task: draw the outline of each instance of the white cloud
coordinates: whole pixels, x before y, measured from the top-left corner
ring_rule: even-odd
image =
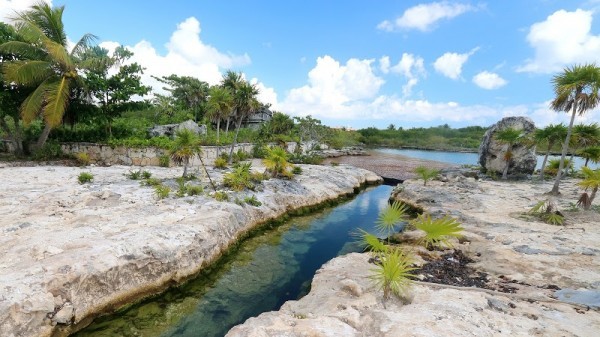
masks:
[[[143,40],[132,46],[126,46],[135,54],[129,62],[136,62],[146,68],[142,77],[143,84],[152,86],[156,92],[162,92],[162,85],[150,76],[167,76],[172,74],[195,77],[212,85],[218,83],[222,78],[221,70],[250,64],[250,58],[247,54],[241,55],[235,55],[221,52],[214,47],[206,44],[200,39],[201,30],[199,21],[195,17],[190,17],[179,24],[166,45],[167,53],[162,55],[148,42]],[[114,48],[118,43],[110,41],[105,41],[100,45],[108,49]]]
[[[250,81],[251,84],[255,84],[259,91],[258,100],[263,103],[267,103],[271,105],[274,110],[277,110],[278,108],[277,94],[273,88],[265,86],[265,84],[261,82],[256,78],[252,78]]]
[[[435,23],[443,19],[450,19],[470,11],[476,10],[476,8],[467,4],[453,3],[446,1],[441,2],[435,2],[427,4],[420,4],[407,9],[403,14],[392,22],[386,20],[380,23],[377,27],[378,29],[386,31],[392,31],[406,29],[417,29],[423,31],[431,30]]]
[[[473,77],[473,82],[478,86],[484,89],[491,90],[499,88],[507,84],[507,81],[498,75],[498,74],[486,71],[484,71],[479,73]]]
[[[382,73],[386,74],[389,73],[390,67],[390,60],[389,56],[384,56],[379,59],[379,67]]]
[[[426,73],[425,71],[423,58],[407,53],[403,53],[402,57],[398,63],[394,66],[389,69],[394,73],[400,74],[405,77],[408,81],[403,87],[403,96],[406,97],[410,96],[413,87],[418,84],[419,78],[424,77]]]
[[[361,60],[353,58],[348,60],[344,66],[330,56],[326,55],[317,59],[317,65],[308,73],[308,84],[301,87],[290,90],[280,107],[285,113],[303,116],[321,114],[324,109],[331,115],[343,118],[347,112],[347,108],[356,104],[361,104],[360,101],[373,98],[385,81],[374,74],[372,66],[373,60]]]
[[[462,72],[462,68],[470,56],[474,54],[478,49],[477,47],[469,52],[461,54],[457,53],[447,52],[438,58],[434,63],[434,67],[436,71],[442,74],[447,77],[455,80],[459,78]]]
[[[517,71],[524,72],[549,73],[562,70],[567,64],[593,62],[597,60],[600,53],[600,35],[593,35],[591,32],[593,11],[578,10],[571,12],[560,10],[548,16],[546,20],[532,25],[527,36],[527,41],[535,51],[535,56],[531,59],[526,60],[525,64],[517,69]]]
[[[7,22],[11,22],[10,18],[14,17],[16,12],[18,12],[29,9],[33,5],[37,4],[40,0],[0,0],[0,21]],[[43,0],[48,3],[52,6],[52,0]]]

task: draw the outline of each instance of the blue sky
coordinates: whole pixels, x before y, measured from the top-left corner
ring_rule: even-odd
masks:
[[[497,1],[311,1],[225,1],[51,0],[54,6],[65,5],[64,22],[70,39],[75,40],[87,32],[97,35],[102,45],[110,49],[121,43],[135,52],[134,60],[146,67],[145,81],[160,90],[160,86],[148,76],[175,74],[193,76],[214,84],[227,69],[240,70],[260,87],[262,100],[273,104],[275,109],[293,115],[311,115],[332,126],[385,127],[391,123],[402,127],[433,126],[447,123],[453,126],[478,125],[487,126],[507,115],[527,115],[540,126],[568,120],[566,114],[550,111],[547,106],[553,95],[550,79],[567,65],[597,61],[600,50],[600,1],[509,0]],[[28,6],[33,0],[0,0],[0,16]],[[595,111],[577,121],[600,121],[600,113]]]

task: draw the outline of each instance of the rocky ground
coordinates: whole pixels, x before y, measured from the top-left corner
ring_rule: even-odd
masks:
[[[555,200],[567,218],[564,226],[548,225],[525,213],[539,201],[549,198],[544,193],[551,189],[551,183],[481,181],[461,176],[449,178],[447,182],[435,181],[424,187],[421,181],[408,180],[398,191],[397,197],[419,205],[434,215],[449,214],[459,219],[465,228],[465,238],[454,246],[474,261],[468,265],[474,278],[480,277],[486,288],[445,285],[419,281],[413,286],[410,298],[389,300],[385,308],[382,302],[382,292],[375,288],[370,278],[369,254],[353,254],[337,258],[324,265],[314,278],[310,294],[300,300],[287,302],[278,312],[265,313],[232,329],[227,337],[302,336],[598,336],[600,329],[600,214],[596,212],[573,211],[571,206],[582,192],[571,179],[562,183],[562,195]],[[449,252],[428,252],[459,267],[461,257]],[[425,269],[417,272],[419,280],[430,280],[434,270]]]
[[[238,205],[232,202],[218,202],[209,196],[157,199],[154,190],[124,176],[132,168],[123,166],[81,168],[57,166],[15,167],[0,165],[0,278],[0,337],[48,336],[59,331],[66,331],[75,324],[85,324],[86,320],[100,312],[109,310],[179,282],[194,274],[217,257],[243,234],[260,223],[280,216],[290,210],[323,202],[353,191],[363,183],[379,181],[379,177],[368,171],[345,166],[331,167],[302,165],[303,173],[292,180],[268,180],[255,192],[244,192],[230,196],[233,200],[254,194],[263,206]],[[147,168],[154,177],[167,181],[174,186],[173,179],[181,174],[181,168],[153,168]],[[95,178],[92,183],[80,185],[76,177],[82,172],[91,172]],[[214,179],[221,180],[222,174],[211,170]],[[209,185],[203,177],[205,188]]]
[[[377,151],[367,151],[364,154],[356,156],[344,156],[336,158],[329,158],[325,159],[324,164],[330,164],[332,163],[350,165],[368,170],[374,172],[382,177],[396,179],[401,181],[415,177],[414,170],[417,166],[426,166],[430,168],[442,169],[453,166],[449,164],[426,160],[417,159],[399,155],[382,153]]]

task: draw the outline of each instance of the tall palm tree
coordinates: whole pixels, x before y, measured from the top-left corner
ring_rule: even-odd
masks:
[[[56,127],[61,123],[71,95],[71,90],[79,80],[78,69],[80,69],[79,56],[83,54],[95,36],[86,33],[74,46],[69,53],[67,49],[67,38],[62,20],[64,6],[53,8],[45,2],[39,2],[28,10],[17,13],[14,20],[17,33],[21,37],[20,41],[10,41],[0,45],[1,50],[18,56],[18,59],[7,63],[3,71],[6,80],[28,87],[36,87],[30,95],[25,99],[20,108],[21,117],[26,124],[31,122],[41,115],[45,125],[44,129],[37,142],[38,148],[44,145],[52,128]]]
[[[590,146],[578,151],[578,155],[585,159],[585,162],[584,167],[588,166],[589,161],[596,164],[600,162],[600,146]]]
[[[234,148],[237,144],[237,140],[240,128],[243,120],[248,117],[258,109],[260,108],[260,104],[256,98],[259,92],[258,88],[253,84],[244,81],[239,87],[235,93],[233,98],[235,109],[234,119],[236,123],[236,129],[233,142],[231,146],[229,157],[229,162],[231,162]]]
[[[551,108],[556,111],[563,111],[567,112],[571,111],[571,117],[562,149],[559,167],[551,193],[555,195],[559,194],[559,188],[560,182],[563,172],[565,158],[568,150],[574,122],[576,114],[582,115],[586,112],[596,107],[599,102],[598,90],[600,89],[600,69],[594,64],[587,64],[583,65],[576,65],[565,68],[562,73],[554,76],[552,80],[556,97],[551,103]]]
[[[230,91],[234,96],[241,85],[245,82],[241,73],[228,70],[223,77],[221,83],[222,86],[230,90]],[[226,123],[226,134],[228,134],[230,122],[232,117],[236,115],[236,108],[234,104],[233,108],[227,116]]]
[[[220,144],[220,127],[221,121],[229,115],[232,109],[233,105],[233,98],[230,92],[227,88],[219,86],[214,86],[210,88],[209,93],[207,117],[213,122],[216,122],[216,130],[217,134],[216,138],[217,142],[217,157],[219,156]]]
[[[514,128],[507,128],[498,131],[494,136],[497,141],[505,145],[504,159],[506,163],[503,172],[502,179],[506,181],[507,177],[508,171],[514,155],[512,150],[515,145],[522,143],[524,139],[524,135],[522,131]]]
[[[534,138],[538,143],[544,143],[547,145],[547,149],[542,165],[540,172],[540,180],[543,181],[544,179],[544,172],[547,162],[551,150],[557,142],[559,142],[566,137],[567,129],[562,123],[557,125],[551,124],[542,129],[537,129],[534,134]]]

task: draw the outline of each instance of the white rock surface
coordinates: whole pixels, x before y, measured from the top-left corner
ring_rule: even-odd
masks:
[[[349,193],[364,182],[375,182],[381,178],[368,171],[345,166],[333,167],[302,165],[303,173],[291,181],[273,180],[264,181],[264,191],[253,193],[262,203],[262,207],[242,206],[232,203],[219,202],[204,196],[157,200],[152,189],[124,176],[131,168],[123,166],[79,168],[67,167],[0,167],[0,271],[0,337],[30,336],[51,336],[57,325],[75,323],[99,312],[128,302],[194,275],[205,265],[215,259],[244,233],[264,221],[275,218],[292,209],[316,204]],[[174,178],[181,174],[181,169],[147,168],[157,178]],[[93,173],[94,179],[91,184],[77,184],[77,176],[83,171]]]
[[[398,299],[389,300],[385,309],[382,304],[382,292],[374,287],[369,277],[373,265],[368,263],[368,254],[352,254],[334,259],[322,267],[313,280],[310,294],[300,300],[286,302],[279,311],[264,313],[230,330],[227,337],[309,336],[600,336],[600,314],[598,310],[554,300],[554,290],[545,288],[549,285],[588,291],[597,294],[600,288],[600,215],[592,212],[566,212],[567,225],[563,227],[548,225],[524,214],[536,203],[548,197],[545,193],[551,189],[551,183],[477,182],[471,178],[460,177],[445,183],[434,181],[423,187],[421,181],[406,181],[400,196],[420,205],[435,215],[450,214],[460,219],[463,224],[467,241],[456,246],[476,260],[475,267],[490,274],[492,282],[516,281],[522,284],[506,283],[517,288],[517,294],[506,294],[474,288],[461,288],[419,283],[412,288],[412,303],[404,304]],[[564,212],[581,192],[572,179],[561,184],[562,196],[556,200]]]

